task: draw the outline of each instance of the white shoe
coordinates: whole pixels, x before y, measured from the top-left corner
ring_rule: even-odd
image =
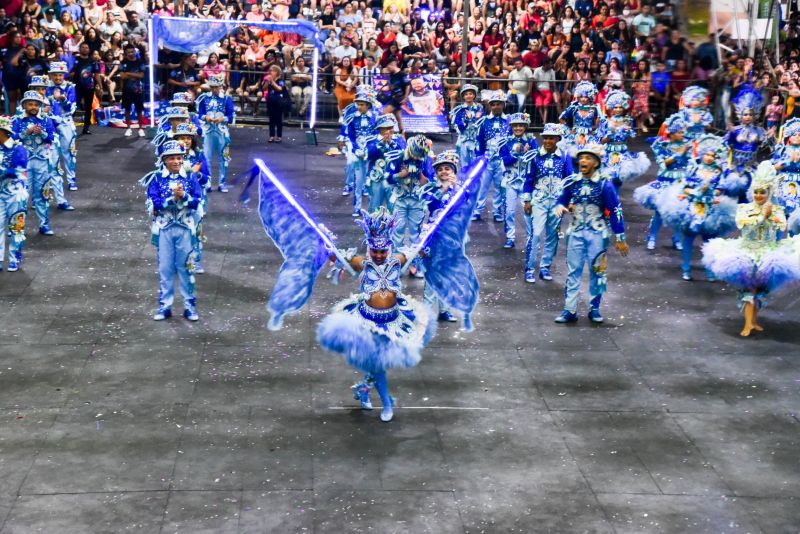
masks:
[[[145,133],[144,129],[140,127],[138,130],[138,135],[140,138],[144,138],[145,137]]]
[[[134,134],[133,133],[131,128],[127,128],[124,135],[126,137],[130,137]]]
[[[384,407],[380,415],[380,417],[381,421],[386,422],[390,422],[393,418],[393,411],[392,407]]]

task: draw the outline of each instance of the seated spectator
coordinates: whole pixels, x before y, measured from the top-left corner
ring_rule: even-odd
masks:
[[[171,71],[167,83],[170,89],[169,94],[171,96],[176,92],[191,92],[193,97],[197,96],[199,91],[200,81],[199,74],[196,68],[197,54],[186,54],[183,58],[178,68]]]
[[[299,55],[289,72],[289,79],[291,83],[291,95],[298,115],[305,116],[311,97],[313,90],[311,84],[312,78],[310,68],[305,65],[305,59]]]
[[[123,34],[126,40],[135,45],[139,43],[147,42],[147,30],[145,24],[141,23],[137,12],[132,12],[128,20],[123,26]]]
[[[246,59],[246,69],[241,73],[240,82],[235,92],[239,99],[242,114],[244,113],[247,102],[252,102],[253,106],[252,112],[252,116],[256,116],[258,111],[259,102],[263,96],[262,85],[262,73],[257,67],[253,57]]]

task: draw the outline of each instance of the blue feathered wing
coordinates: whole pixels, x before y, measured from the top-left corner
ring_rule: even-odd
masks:
[[[277,330],[281,328],[284,316],[299,311],[309,299],[316,279],[328,256],[323,241],[307,221],[266,176],[258,172],[257,168],[253,171],[259,174],[259,214],[267,235],[271,238],[284,257],[266,308],[270,314],[268,326],[269,330]]]
[[[477,195],[481,180],[477,177],[467,184],[466,194],[454,200],[458,203],[445,217],[431,236],[427,244],[426,253],[422,260],[425,268],[425,280],[438,297],[447,305],[463,313],[465,330],[472,331],[471,314],[478,300],[479,284],[473,266],[465,254],[464,240],[477,199]]]

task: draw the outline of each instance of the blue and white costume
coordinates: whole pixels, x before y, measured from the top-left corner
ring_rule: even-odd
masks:
[[[578,319],[576,314],[582,273],[585,263],[589,266],[590,319],[594,322],[603,322],[599,310],[602,297],[607,288],[606,267],[606,254],[610,233],[615,234],[618,243],[625,243],[625,231],[622,208],[613,185],[598,169],[604,151],[603,146],[591,143],[578,152],[578,156],[584,153],[592,154],[597,160],[598,168],[590,177],[577,172],[567,179],[562,193],[556,205],[569,210],[571,214],[570,223],[567,229],[567,262],[568,272],[566,281],[564,310],[556,322],[573,322]]]
[[[202,136],[202,124],[198,113],[190,111],[189,109],[192,104],[193,100],[192,94],[188,92],[176,92],[170,100],[168,104],[172,107],[177,107],[185,109],[189,116],[188,122],[194,125],[197,129],[198,133]],[[161,120],[165,120],[163,116]]]
[[[345,140],[345,145],[348,149],[347,155],[353,178],[353,216],[359,217],[368,173],[367,146],[370,142],[376,139],[375,131],[376,115],[372,108],[372,97],[366,90],[359,90],[355,98],[356,110],[343,117],[340,134]],[[360,102],[370,106],[363,113],[357,109]]]
[[[783,206],[787,219],[787,229],[790,235],[800,235],[800,193],[800,119],[792,118],[783,125],[781,137],[781,143],[774,151],[772,161],[778,173],[778,181],[774,201]]]
[[[521,135],[513,133],[500,141],[500,155],[503,163],[504,171],[501,186],[505,196],[504,214],[505,248],[513,248],[515,244],[516,228],[515,224],[517,208],[521,205],[523,188],[527,177],[529,173],[530,163],[536,152],[538,145],[534,136],[526,131],[530,123],[530,116],[525,113],[514,113],[509,118],[508,122],[513,132],[515,126],[520,126],[525,129]],[[526,236],[526,242],[530,242],[532,231],[530,217],[525,214]]]
[[[27,157],[26,151],[20,143],[11,138],[13,127],[11,119],[3,116],[0,120],[0,129],[9,137],[0,146],[0,215],[3,223],[0,227],[0,270],[6,253],[6,240],[8,236],[8,259],[7,270],[11,272],[17,271],[22,260],[22,252],[25,239],[24,226],[28,202],[28,193],[25,181],[26,177]]]
[[[711,134],[704,134],[696,140],[696,157],[689,165],[685,179],[675,183],[667,188],[659,199],[659,212],[666,224],[675,228],[682,236],[682,262],[681,267],[683,280],[692,281],[691,264],[694,240],[699,236],[703,242],[715,237],[722,237],[735,229],[736,197],[727,196],[723,188],[723,179],[727,171],[726,164],[728,149],[722,138]],[[710,281],[714,280],[713,273],[706,272]]]
[[[377,102],[375,93],[372,88],[365,86],[360,86],[357,90],[356,97],[353,103],[345,107],[342,111],[339,121],[341,125],[339,134],[337,139],[345,156],[344,183],[344,187],[342,195],[346,196],[352,193],[356,185],[356,162],[357,158],[355,152],[359,147],[355,146],[351,137],[347,135],[347,124],[352,120],[352,116],[358,112],[358,108],[357,104],[359,101],[368,103],[370,107],[366,113],[373,123],[381,116],[381,112],[382,106]],[[359,215],[354,212],[354,216]]]
[[[476,156],[478,148],[477,138],[478,132],[478,122],[485,112],[484,107],[479,103],[474,102],[471,104],[464,103],[455,107],[450,113],[449,117],[452,124],[458,133],[458,138],[456,144],[456,149],[462,166],[467,167],[471,165]],[[479,92],[477,86],[470,84],[464,84],[459,92],[462,97],[468,92],[472,92],[473,97],[477,96]]]
[[[224,94],[224,75],[210,75],[208,82],[211,90],[200,95],[197,100],[198,110],[198,115],[201,121],[203,136],[203,150],[211,173],[210,167],[216,158],[218,169],[218,191],[226,192],[227,171],[230,158],[230,147],[231,139],[228,127],[234,120],[234,104],[232,98]]]
[[[161,159],[162,145],[171,140],[174,140],[174,132],[179,124],[190,122],[190,116],[188,110],[183,107],[168,107],[165,111],[164,115],[159,119],[159,123],[156,134],[151,142],[155,148],[154,151],[156,158],[155,163],[157,167],[160,163]]]
[[[618,190],[624,182],[632,180],[642,175],[649,169],[651,162],[644,152],[630,153],[627,144],[629,139],[634,138],[636,134],[634,121],[627,113],[630,106],[630,97],[624,91],[612,90],[606,95],[605,105],[610,115],[601,119],[596,136],[606,146],[602,164],[604,173],[610,178]]]
[[[203,244],[206,239],[203,229],[203,221],[208,211],[208,192],[210,188],[210,172],[205,155],[198,149],[198,131],[195,125],[191,123],[184,123],[177,126],[174,137],[183,144],[185,150],[184,165],[186,172],[196,176],[200,190],[201,197],[197,208],[194,213],[196,221],[196,229],[194,245],[195,259],[195,274],[203,274],[202,257]]]
[[[687,127],[681,114],[677,113],[670,116],[665,123],[667,139],[656,139],[651,146],[659,168],[656,179],[634,190],[633,198],[644,207],[655,212],[650,222],[647,239],[647,250],[655,250],[657,236],[663,223],[661,216],[658,210],[659,198],[667,187],[676,182],[682,181],[686,176],[687,170],[691,157],[691,145],[683,139],[683,133]],[[679,250],[682,246],[679,234],[674,233],[673,238],[673,246]]]
[[[393,132],[398,123],[393,114],[384,114],[378,118],[375,124],[375,129],[379,132],[377,136],[369,141],[367,145],[368,174],[366,180],[366,184],[369,195],[369,212],[377,211],[381,206],[386,206],[391,212],[392,208],[390,200],[391,190],[388,173],[391,168],[391,162],[396,159],[401,158],[406,147],[405,139],[400,135]]]
[[[708,94],[708,90],[699,86],[688,86],[683,92],[681,98],[681,104],[682,106],[680,111],[687,126],[685,134],[685,139],[689,141],[693,141],[704,135],[711,126],[713,122],[713,115],[707,110]]]
[[[433,180],[434,174],[430,152],[430,143],[425,136],[419,135],[410,138],[402,157],[392,160],[388,181],[392,188],[390,201],[395,219],[393,241],[402,247],[407,233],[409,237],[409,245],[416,242],[419,238],[425,214],[426,202],[424,198],[425,190],[424,184]],[[418,258],[413,258],[414,265],[419,267],[421,263]],[[415,275],[422,277],[418,267]]]
[[[395,219],[382,209],[372,215],[362,212],[363,220],[359,221],[367,236],[368,247],[372,250],[383,250],[390,253],[380,265],[369,256],[357,258],[358,263],[353,267],[361,271],[359,292],[336,305],[331,313],[318,325],[317,338],[323,348],[343,356],[348,364],[368,374],[364,383],[354,386],[364,408],[371,408],[369,401],[369,385],[374,384],[383,402],[382,421],[390,421],[393,416],[394,399],[389,394],[386,372],[389,369],[415,366],[421,359],[420,351],[434,335],[436,322],[431,320],[425,306],[403,294],[401,278],[402,264],[409,259],[402,255],[392,255],[392,250]],[[355,250],[351,249],[348,260],[353,264]],[[375,307],[379,301],[382,307]]]
[[[712,239],[703,246],[703,265],[719,278],[739,289],[739,303],[742,308],[750,307],[751,312],[766,305],[766,298],[768,294],[786,285],[800,280],[800,237],[779,239],[786,228],[786,218],[782,206],[772,203],[769,214],[765,209],[770,197],[775,192],[777,177],[771,162],[765,161],[760,163],[753,176],[750,193],[759,190],[766,192],[767,202],[763,204],[753,202],[737,205],[736,222],[742,234],[736,239]]]
[[[534,284],[540,242],[544,241],[541,261],[539,265],[540,277],[545,280],[552,279],[549,270],[557,251],[561,218],[553,212],[557,202],[562,193],[565,180],[573,174],[572,158],[558,147],[551,153],[543,147],[534,152],[520,197],[523,203],[531,202],[531,215],[526,217],[526,224],[531,228],[525,251],[525,281]],[[541,136],[553,136],[564,137],[566,128],[559,124],[547,123]]]
[[[498,222],[503,221],[503,209],[505,201],[502,185],[504,167],[500,151],[500,142],[510,135],[511,131],[505,114],[498,115],[490,114],[482,116],[477,122],[478,132],[477,136],[478,144],[478,154],[486,158],[486,166],[482,176],[480,189],[473,219],[478,221],[487,201],[490,184],[494,187],[493,208],[493,219]],[[495,91],[490,96],[489,103],[498,102],[505,103],[506,99],[505,94],[501,91]]]
[[[595,128],[602,114],[599,108],[594,102],[597,92],[595,85],[587,80],[577,83],[574,90],[574,100],[561,114],[559,121],[570,128],[570,133],[561,140],[559,147],[564,151],[574,157],[579,149],[583,148],[586,144],[593,141],[595,137]]]
[[[756,155],[759,148],[766,139],[766,130],[757,124],[759,115],[763,106],[763,99],[759,92],[748,85],[744,85],[733,102],[734,108],[741,123],[726,134],[725,139],[731,150],[731,165],[741,178],[740,197],[740,201],[744,201],[753,169],[756,163]]]
[[[196,237],[197,218],[196,213],[202,196],[202,192],[196,176],[182,168],[176,173],[172,173],[164,166],[142,179],[147,185],[147,208],[152,217],[151,229],[152,241],[157,250],[159,277],[159,310],[154,316],[154,320],[162,320],[171,316],[171,309],[174,299],[174,280],[177,275],[185,309],[184,316],[190,320],[197,320],[195,292],[194,263],[194,245]],[[185,150],[178,141],[167,141],[162,148],[162,159],[174,155],[184,156]],[[178,189],[183,191],[183,196],[177,199],[175,193]]]
[[[34,114],[24,111],[22,115],[15,116],[13,123],[14,138],[20,141],[27,153],[27,186],[39,223],[39,232],[44,235],[53,235],[49,222],[49,198],[52,178],[51,167],[53,144],[56,138],[55,128],[52,121],[40,111]],[[50,104],[35,91],[26,91],[21,101],[21,105],[24,109],[27,102],[35,102],[41,107]]]
[[[47,88],[47,94],[51,107],[51,117],[55,125],[59,140],[58,155],[69,190],[77,190],[76,173],[76,158],[77,150],[75,141],[77,134],[73,119],[73,115],[76,109],[76,91],[73,83],[62,79],[61,83],[56,85],[53,77],[58,74],[65,76],[69,74],[69,70],[65,62],[52,62],[50,66],[49,74],[51,78],[51,83]]]

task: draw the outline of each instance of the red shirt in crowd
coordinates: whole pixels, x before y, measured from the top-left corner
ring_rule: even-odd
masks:
[[[385,50],[388,49],[391,43],[396,41],[396,37],[395,33],[390,31],[388,32],[382,31],[377,35],[376,39],[378,46]]]
[[[482,47],[484,51],[488,51],[491,46],[499,47],[503,45],[503,36],[499,33],[493,35],[487,34],[484,35],[482,42]]]
[[[529,51],[522,55],[523,63],[526,65],[532,70],[537,68],[541,66],[547,56],[543,51],[539,50],[538,52]]]

